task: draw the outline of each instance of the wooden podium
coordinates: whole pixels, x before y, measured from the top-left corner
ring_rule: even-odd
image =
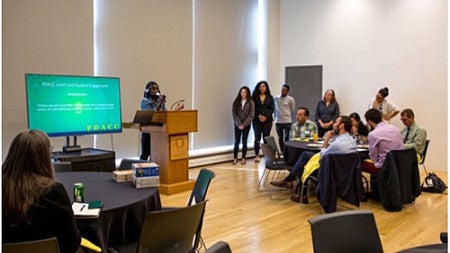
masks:
[[[160,166],[160,182],[159,191],[163,194],[169,195],[193,189],[195,181],[189,179],[189,164],[188,160],[189,140],[188,133],[198,131],[197,124],[197,110],[184,110],[182,111],[158,111],[153,114],[152,122],[162,126],[141,126],[141,131],[147,133],[151,133],[151,160]]]

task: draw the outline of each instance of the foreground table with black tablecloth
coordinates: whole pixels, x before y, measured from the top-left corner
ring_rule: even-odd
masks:
[[[131,182],[121,183],[117,183],[113,181],[111,172],[67,172],[63,173],[56,173],[56,180],[62,183],[69,195],[72,202],[73,200],[73,187],[74,183],[84,183],[84,194],[85,198],[84,202],[88,202],[98,200],[102,201],[104,205],[98,218],[76,218],[77,224],[82,236],[90,240],[102,248],[103,252],[107,252],[108,246],[115,244],[124,244],[129,242],[138,240],[144,219],[147,212],[161,209],[161,203],[158,188],[143,188],[139,189],[135,188]]]

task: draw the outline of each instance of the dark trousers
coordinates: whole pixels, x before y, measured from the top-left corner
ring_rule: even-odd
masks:
[[[297,161],[291,170],[289,174],[284,180],[285,181],[290,182],[295,180],[297,176],[301,176],[303,174],[304,168],[304,167],[310,159],[315,153],[310,151],[303,151],[299,157]]]
[[[258,120],[254,121],[253,122],[253,127],[255,139],[254,141],[254,145],[255,155],[259,155],[260,144],[261,136],[264,137],[269,136],[271,131],[272,125],[272,121],[269,121],[261,122]],[[265,140],[262,141],[265,143]]]
[[[247,148],[247,141],[250,129],[250,125],[248,125],[242,130],[241,131],[238,127],[234,126],[234,140],[235,138],[233,154],[234,155],[234,159],[237,159],[238,156],[239,146],[241,139],[241,135],[242,137],[242,158],[244,159],[246,158]]]
[[[141,136],[141,146],[142,152],[140,156],[140,159],[143,160],[148,160],[150,155],[150,149],[151,137],[150,133],[142,133]]]
[[[329,128],[325,129],[320,126],[318,122],[317,121],[318,133],[318,137],[322,138],[326,132],[333,129],[333,128],[331,125]]]
[[[283,152],[284,148],[284,142],[289,140],[289,135],[291,127],[291,123],[276,123],[275,125],[276,127],[276,131],[279,138],[278,139],[280,148],[280,152]]]

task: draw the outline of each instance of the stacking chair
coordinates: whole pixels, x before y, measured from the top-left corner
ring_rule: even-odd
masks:
[[[373,213],[369,210],[352,210],[319,215],[308,220],[310,224],[311,229],[314,253],[339,253],[343,252],[352,253],[357,253],[361,252],[368,253],[381,253],[383,250]]]
[[[398,211],[402,210],[404,204],[413,203],[415,202],[415,198],[421,194],[420,185],[420,179],[416,150],[412,148],[411,149],[399,150],[393,150],[389,151],[383,164],[379,171],[377,180],[380,198],[381,201],[384,207],[387,211]]]
[[[351,153],[343,154],[328,154],[322,157],[321,158],[320,167],[318,173],[318,182],[316,188],[316,194],[323,209],[328,213],[336,211],[337,203],[337,198],[339,197],[343,200],[355,206],[359,207],[360,201],[362,200],[363,190],[362,182],[360,154],[356,151]]]
[[[200,202],[205,201],[208,188],[212,179],[215,178],[215,173],[208,169],[205,168],[201,169],[199,173],[187,205],[190,206]],[[195,246],[198,248],[200,242],[202,247],[206,250],[207,248],[205,243],[204,242],[202,236],[201,238],[202,220],[201,223],[199,227],[198,236],[196,237]]]
[[[425,172],[425,175],[428,175],[428,172],[427,172],[425,164],[424,164],[428,148],[430,140],[426,140],[425,146],[423,152],[423,154],[421,156],[421,161],[419,164],[420,166],[421,164]]]
[[[2,247],[2,252],[5,253],[58,253],[60,252],[58,244],[56,237],[52,237],[52,238],[45,239],[32,241],[12,243],[4,243]]]
[[[201,169],[199,173],[190,197],[187,204],[189,206],[200,202],[205,201],[206,196],[210,183],[213,178],[215,178],[215,173],[208,169],[205,168]]]
[[[264,137],[264,139],[266,143],[267,144],[274,150],[276,151],[276,157],[279,158],[281,157],[281,153],[275,141],[275,138],[272,136],[268,136]]]
[[[231,249],[228,243],[223,241],[219,241],[205,251],[205,253],[232,253]]]
[[[263,173],[259,181],[257,189],[259,191],[271,191],[270,199],[274,198],[273,197],[274,187],[270,187],[268,190],[265,186],[266,186],[270,178],[273,180],[279,177],[280,172],[283,171],[290,170],[291,166],[284,161],[283,158],[276,158],[276,151],[267,144],[262,143],[261,148],[263,152],[265,161],[265,168]],[[274,172],[271,177],[269,176],[272,171]]]
[[[110,253],[135,253],[156,252],[160,253],[187,252],[195,252],[196,248],[195,241],[204,216],[206,200],[193,205],[174,209],[150,212],[146,215],[141,232],[140,238],[138,242],[108,249]]]

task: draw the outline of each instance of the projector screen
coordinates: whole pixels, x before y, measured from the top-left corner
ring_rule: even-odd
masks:
[[[117,77],[104,77],[38,74],[25,74],[26,86],[28,125],[28,129],[38,129],[44,131],[50,136],[72,136],[92,134],[117,133],[122,131],[121,107],[120,92],[120,79]]]

